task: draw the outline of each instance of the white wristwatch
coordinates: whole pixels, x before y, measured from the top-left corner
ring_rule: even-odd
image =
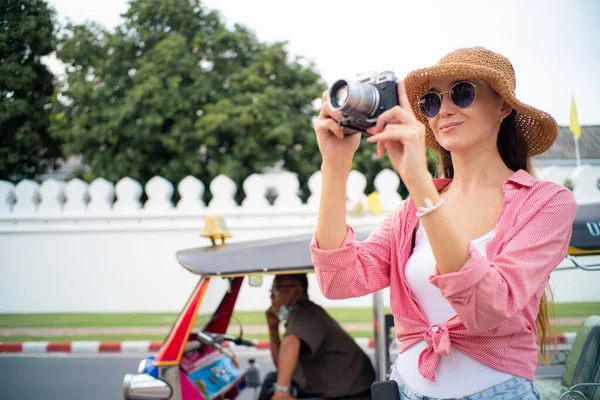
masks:
[[[275,383],[273,386],[274,390],[276,391],[280,391],[288,393],[290,393],[290,386],[282,386]]]

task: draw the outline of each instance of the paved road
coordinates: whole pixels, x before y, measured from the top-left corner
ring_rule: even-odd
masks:
[[[123,399],[121,387],[123,376],[128,373],[135,373],[139,362],[145,355],[102,354],[86,355],[61,354],[23,355],[0,355],[0,399],[23,400],[114,400]],[[255,358],[260,367],[262,376],[267,372],[274,369],[268,352],[263,351]],[[238,400],[253,400],[253,391],[247,390]],[[248,356],[240,356],[241,365],[247,365]]]
[[[23,400],[113,400],[122,399],[121,384],[123,376],[128,373],[134,373],[140,360],[144,355],[103,354],[88,355],[59,354],[35,355],[0,355],[0,399]],[[260,367],[262,376],[273,368],[268,351],[261,351],[250,357],[246,355],[240,355],[241,365],[247,365],[248,358],[255,358]],[[543,367],[538,372],[546,374],[559,372],[558,367]],[[253,400],[253,392],[246,390],[238,400]]]

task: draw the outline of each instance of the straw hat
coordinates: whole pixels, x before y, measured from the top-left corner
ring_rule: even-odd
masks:
[[[420,112],[418,105],[420,99],[428,90],[429,81],[433,79],[463,79],[467,78],[483,80],[516,110],[516,127],[526,140],[531,156],[542,153],[552,146],[557,137],[558,131],[557,123],[549,114],[523,103],[516,99],[515,94],[516,81],[513,66],[507,58],[482,47],[458,49],[445,56],[433,67],[415,70],[409,73],[404,81],[408,98],[416,116],[426,127],[427,145],[437,150],[441,149],[429,127],[428,120]]]

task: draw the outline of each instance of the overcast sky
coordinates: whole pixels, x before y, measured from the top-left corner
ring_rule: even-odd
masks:
[[[357,72],[391,70],[402,78],[413,69],[433,65],[448,52],[461,47],[480,45],[507,56],[515,67],[517,79],[517,98],[550,113],[562,125],[568,125],[571,93],[575,96],[581,124],[600,124],[600,0],[507,0],[491,2],[479,0],[427,0],[399,1],[371,0],[367,1],[311,0],[296,1],[280,0],[209,0],[202,3],[209,8],[218,9],[229,24],[240,23],[252,29],[261,41],[289,41],[288,51],[314,62],[328,85],[339,78],[353,78]],[[111,29],[121,22],[120,14],[127,9],[127,0],[50,0],[62,23],[68,18],[75,22],[94,20]]]

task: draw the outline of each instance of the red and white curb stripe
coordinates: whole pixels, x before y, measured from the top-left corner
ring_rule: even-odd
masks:
[[[73,342],[40,342],[0,343],[0,353],[51,353],[55,352],[87,354],[92,353],[126,353],[157,352],[160,348],[163,342],[139,341],[107,342],[91,341],[75,341]]]
[[[28,342],[0,343],[0,353],[78,353],[82,354],[97,353],[153,353],[158,351],[162,345],[162,342],[140,341],[104,342],[94,341],[75,341],[71,342]],[[558,335],[558,344],[564,344],[571,345],[575,338],[575,332]],[[374,348],[374,340],[371,338],[355,338],[357,344],[364,348]],[[270,344],[268,340],[255,341],[256,345],[253,349],[270,349]],[[240,350],[246,347],[243,346],[234,346]]]

